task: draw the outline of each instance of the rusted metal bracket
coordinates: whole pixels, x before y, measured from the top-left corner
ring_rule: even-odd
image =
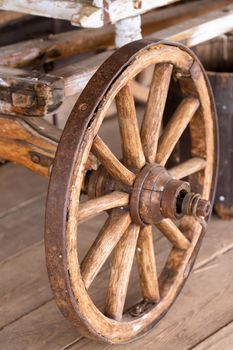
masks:
[[[57,110],[62,103],[64,98],[64,88],[63,79],[59,77],[41,73],[39,72],[29,72],[22,70],[3,67],[0,67],[0,113],[10,115],[34,116],[39,117],[46,115]]]

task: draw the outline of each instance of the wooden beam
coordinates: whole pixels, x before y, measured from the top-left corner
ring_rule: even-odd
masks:
[[[5,46],[0,53],[0,65],[14,67],[23,67],[43,58],[44,63],[76,55],[82,52],[86,52],[105,48],[110,48],[114,46],[114,26],[110,25],[97,30],[93,29],[81,29],[55,35],[51,35],[41,38],[22,42],[12,45]],[[224,7],[231,4],[231,0],[199,0],[178,5],[150,12],[142,16],[142,30],[143,36],[149,35],[169,27],[174,26],[187,20],[201,16]]]
[[[57,143],[46,136],[41,134],[21,118],[6,117],[0,116],[0,158],[20,164],[41,175],[47,177],[50,175],[50,167],[55,156],[57,145]]]
[[[39,1],[23,0],[19,2],[14,0],[3,0],[1,3],[0,8],[10,10],[42,16],[63,19],[71,21],[72,24],[87,28],[98,28],[103,26],[108,23],[113,23],[127,17],[139,15],[156,8],[179,1],[180,0],[141,0],[139,3],[132,0],[117,0],[109,2],[101,1],[88,1],[82,0],[76,1],[71,7],[71,2],[67,0],[58,0],[54,1],[48,0]]]
[[[79,3],[76,1],[74,5],[70,7],[70,0],[64,0],[49,1],[51,0],[35,1],[24,0],[18,1],[13,0],[5,1],[1,1],[0,9],[13,11],[30,14],[61,19],[67,20],[71,20],[72,16],[82,10],[84,3],[83,1],[79,1]]]
[[[62,103],[64,95],[63,81],[60,77],[42,74],[40,72],[36,72],[31,73],[21,70],[4,67],[0,67],[0,113],[3,114],[30,116],[44,116],[56,110]]]
[[[161,39],[184,43],[186,46],[191,47],[230,31],[233,30],[233,5],[231,5],[223,8],[223,9],[211,12],[207,15],[200,16],[191,20],[190,19],[179,24],[157,32],[145,37],[146,39],[157,40]],[[107,57],[111,55],[111,50],[104,53],[81,62],[74,63],[72,66],[61,68],[52,72],[54,75],[58,75],[64,77],[64,90],[65,96],[69,96],[76,93],[76,94],[81,93],[87,82]],[[93,68],[91,67],[95,59],[96,61]]]
[[[23,79],[16,71],[11,73],[12,80],[11,85],[17,87],[20,93],[15,99],[15,104],[20,104],[22,100],[30,104],[31,98],[31,94],[37,93],[43,103],[37,108],[33,105],[29,107],[24,105],[16,107],[6,103],[11,99],[7,96],[11,95],[12,87],[9,88],[3,87],[0,98],[4,102],[0,110],[3,113],[15,115],[32,116],[41,116],[45,115],[49,112],[55,111],[60,105],[63,99],[63,88],[65,97],[70,95],[79,94],[83,89],[88,81],[98,68],[112,52],[108,51],[79,62],[53,71],[53,76],[49,75],[42,76],[37,77],[37,80],[33,80],[33,77],[24,76]],[[233,30],[233,4],[203,16],[197,17],[167,29],[156,32],[145,38],[154,39],[162,39],[171,40],[184,43],[189,47],[200,43],[229,31]],[[23,95],[21,98],[22,86],[23,84]],[[44,89],[39,89],[41,83]],[[2,71],[4,76],[5,67]],[[0,64],[2,56],[0,54]]]
[[[149,39],[164,39],[168,40],[182,43],[188,47],[192,47],[201,43],[212,39],[233,29],[233,4],[217,11],[211,12],[207,15],[191,19],[185,22],[174,28],[170,27],[166,29],[157,32],[147,37]]]
[[[8,25],[12,25],[13,23],[18,22],[18,21],[26,18],[26,16],[25,14],[9,11],[0,11],[0,27],[2,28]]]

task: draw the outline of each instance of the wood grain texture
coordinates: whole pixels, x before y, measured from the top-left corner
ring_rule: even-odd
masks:
[[[231,4],[221,9],[214,11],[210,11],[208,14],[191,19],[193,20],[188,20],[182,23],[182,26],[177,26],[168,28],[164,30],[159,31],[155,34],[162,39],[169,38],[169,40],[177,42],[181,42],[188,47],[192,47],[201,43],[212,39],[219,35],[220,35],[232,30],[232,2]],[[157,37],[153,35],[147,36],[152,40]]]
[[[207,33],[213,38],[226,32],[233,30],[231,15],[228,14],[232,11],[227,8],[211,13],[211,6],[217,7],[221,7],[219,2],[218,4],[208,3],[206,8],[202,1],[206,0],[200,0],[195,9],[193,4],[184,4],[183,6],[192,6],[192,10],[187,17],[187,12],[182,22],[182,17],[177,16],[173,17],[171,22],[163,22],[162,26],[166,24],[168,27],[161,31],[160,32],[158,27],[155,27],[155,32],[149,36],[145,36],[150,40],[156,40],[163,37],[165,39],[184,43],[185,41],[187,47],[191,47],[198,44],[206,41],[206,37],[202,33]],[[67,96],[75,93],[80,93],[87,82],[97,69],[95,64],[93,70],[87,60],[88,69],[85,69],[85,62],[82,62],[82,66],[80,70],[80,62],[74,64],[69,68],[65,67],[62,72],[61,68],[57,73],[58,76],[65,76],[65,93]],[[143,86],[142,86],[136,90],[136,94],[140,101],[145,101],[148,93],[148,88],[142,92]],[[193,18],[194,13],[202,14],[209,9],[209,16],[204,15]],[[153,26],[160,23],[160,19],[156,17],[156,21],[153,22]],[[177,26],[169,26],[173,23],[177,23],[178,22]],[[203,29],[200,29],[200,24],[203,24]],[[220,24],[224,22],[224,27]],[[229,2],[225,2],[225,4],[229,4]]]
[[[155,66],[155,67],[146,107],[141,129],[141,133],[142,143],[145,155],[147,161],[151,163],[155,162],[159,137],[160,133],[162,120],[166,101],[172,73],[173,67],[171,64],[163,64]]]
[[[233,255],[233,251],[229,249],[228,253],[221,255],[216,263],[210,263],[203,266],[203,270],[196,270],[194,267],[194,272],[191,279],[187,284],[183,293],[183,297],[178,300],[171,311],[167,316],[165,320],[159,324],[155,330],[150,333],[143,339],[139,340],[138,347],[154,350],[156,341],[156,350],[193,349],[193,347],[203,339],[207,338],[224,326],[232,321],[232,311],[233,307],[231,298],[232,288],[229,278],[230,270],[230,264],[232,264]],[[135,349],[135,344],[118,346],[120,350],[124,349],[131,350]],[[95,343],[90,341],[84,346],[91,346],[93,350],[102,349]],[[80,349],[84,342],[80,342],[71,348],[71,350],[76,350]],[[221,284],[216,279],[216,272],[221,278]],[[103,350],[110,350],[111,346],[106,346]],[[190,302],[190,297],[195,298],[195,302]],[[230,298],[223,298],[226,293]],[[226,349],[223,347],[218,347],[214,349]]]
[[[116,97],[116,103],[119,123],[122,140],[123,158],[125,164],[129,166],[134,168],[139,169],[145,164],[145,159],[144,155],[141,141],[139,131],[134,100],[132,90],[131,89],[130,82],[122,88]]]
[[[114,252],[107,294],[105,308],[105,314],[110,317],[119,321],[122,317],[128,286],[131,271],[138,237],[140,229],[140,227],[134,224],[130,224],[129,228],[128,228],[123,236],[117,245]]]
[[[129,195],[123,192],[121,192],[115,191],[111,193],[101,197],[99,197],[95,199],[88,200],[85,202],[80,204],[78,214],[78,219],[79,223],[80,223],[94,217],[107,210],[118,207],[122,207],[127,205],[129,200]]]
[[[233,339],[233,322],[231,322],[231,323],[222,328],[215,333],[211,335],[206,339],[202,342],[196,346],[195,346],[191,349],[195,350],[217,350],[219,349],[230,350],[232,349]]]
[[[87,289],[88,289],[95,277],[99,271],[126,230],[129,225],[131,221],[129,213],[125,212],[121,210],[115,209],[110,215],[95,241],[88,252],[83,261],[81,265],[81,271],[83,280]]]
[[[176,179],[181,179],[186,177],[199,171],[204,169],[206,165],[206,161],[204,159],[196,157],[193,158],[188,160],[168,170],[172,177],[173,177]]]
[[[174,28],[154,33],[152,38],[164,38],[168,40],[179,41],[186,41],[186,45],[190,47],[208,39],[201,33],[211,33],[211,38],[224,33],[233,29],[232,27],[231,8],[224,8],[226,9],[211,13],[207,17],[197,18],[193,21],[188,20],[181,25],[179,24]],[[27,42],[16,47],[5,47],[3,52],[6,53],[3,59],[3,65],[17,66],[26,65],[39,57],[48,57],[48,61],[61,58],[66,56],[66,51],[68,56],[75,54],[77,50],[74,34],[66,33],[65,37],[60,39],[52,38],[47,40],[40,39],[33,43]],[[38,80],[38,84],[29,79],[24,82],[25,91],[22,91],[20,84],[18,84],[19,90],[16,94],[16,102],[23,99],[30,100],[31,98],[34,100],[32,108],[26,108],[22,106],[12,106],[11,99],[6,103],[2,104],[2,111],[7,114],[12,113],[18,115],[33,115],[36,113],[41,116],[46,114],[49,106],[51,107],[51,96],[57,93],[59,89],[51,81],[51,76],[44,76],[47,81],[45,85],[41,76]],[[69,96],[81,92],[87,82],[94,73],[100,64],[90,64],[89,59],[54,71],[54,80],[58,79],[57,83],[63,86],[64,82],[65,96]],[[215,2],[211,4],[205,0],[206,6],[201,4],[202,11],[199,3],[195,9],[191,3],[192,11],[199,14],[207,12],[225,5],[229,3],[228,1],[220,1],[218,5]],[[34,108],[34,104],[38,100],[34,98],[34,87],[44,83],[44,88],[38,90],[37,97],[44,99],[45,103]],[[63,101],[63,97],[59,96],[52,102],[55,111]],[[108,46],[109,39],[107,31],[99,41],[99,46],[102,40]],[[192,14],[188,13],[181,6],[181,10],[184,14],[184,19],[192,18]],[[88,44],[94,37],[93,33],[88,33]],[[171,23],[177,23],[171,14],[167,17],[171,19]],[[169,25],[166,20],[166,15],[164,22],[161,18],[162,23],[161,26]],[[83,40],[81,45],[86,46],[86,39]],[[69,40],[70,35],[73,39],[71,44]],[[94,58],[97,62],[99,54]],[[139,97],[146,94],[141,92]],[[72,52],[74,46],[76,51]],[[184,5],[189,8],[189,4]],[[84,33],[83,39],[87,35]],[[10,95],[13,90],[11,88]],[[40,44],[42,48],[40,51]]]
[[[11,163],[7,163],[2,167],[0,169],[0,186],[2,197],[5,200],[0,200],[0,218],[8,215],[27,205],[28,204],[32,203],[44,195],[46,195],[48,183],[45,177],[39,177],[31,172],[27,169],[16,165]],[[13,187],[15,190],[11,191]],[[10,181],[12,178],[13,182]]]
[[[134,173],[129,170],[118,160],[99,136],[96,136],[93,142],[92,148],[92,152],[102,164],[108,172],[113,178],[122,182],[127,185],[132,185],[136,177]]]
[[[72,6],[70,6],[70,1],[60,0],[53,1],[45,0],[41,3],[28,1],[29,0],[21,0],[19,4],[17,1],[11,0],[5,1],[3,0],[0,6],[3,9],[32,14],[72,21],[72,24],[87,28],[97,28],[109,23],[113,23],[127,17],[139,15],[152,9],[173,3],[180,0],[143,0],[139,6],[132,6],[131,0],[118,0],[108,5],[108,16],[103,16],[106,4],[97,1],[95,2],[79,0]]]
[[[49,159],[53,160],[56,151],[57,143],[50,139],[41,135],[22,119],[16,118],[4,117],[0,117],[0,157],[4,159],[12,161],[18,163],[43,176],[49,177],[49,166],[52,164],[44,165],[40,164],[40,162],[33,162],[32,155],[34,152]]]
[[[173,222],[173,221],[169,219],[165,219],[160,222],[161,223],[156,224],[156,226],[167,239],[176,247],[180,249],[185,250],[189,248],[190,244],[190,243],[187,239]]]
[[[136,80],[132,80],[131,86],[132,88],[133,94],[135,98],[135,100],[146,104],[148,99],[149,93],[150,90],[148,86],[143,85],[143,83]]]
[[[173,115],[170,119],[159,140],[158,152],[156,157],[156,161],[163,166],[165,165],[174,148],[180,137],[186,128],[192,118],[196,112],[200,104],[197,98],[187,97],[180,104]]]
[[[24,14],[11,11],[1,11],[0,14],[0,26],[4,27],[3,28],[7,25],[14,24],[12,23],[18,22],[18,21],[23,19],[26,18],[26,15]]]
[[[136,253],[139,272],[140,278],[141,288],[144,299],[149,300],[154,302],[158,302],[160,298],[158,279],[157,275],[155,254],[154,250],[153,241],[153,234],[151,226],[147,226],[141,229],[138,237]]]
[[[5,212],[3,216],[0,215],[0,243],[1,247],[0,254],[0,263],[5,262],[15,255],[26,249],[31,245],[33,245],[43,240],[43,230],[38,230],[38,223],[42,223],[44,219],[44,213],[41,209],[45,204],[46,192],[41,192],[41,194],[33,197],[26,201],[22,201],[21,205],[17,205],[13,207],[9,212]],[[6,193],[11,191],[11,188],[6,189]],[[29,177],[25,177],[26,180],[30,181]],[[15,203],[17,202],[15,198]]]
[[[112,47],[114,44],[114,26],[107,26],[99,29],[80,29],[65,33],[50,35],[44,38],[34,39],[4,47],[0,54],[0,65],[3,66],[20,67],[32,64],[41,57],[47,62],[69,57],[83,52]],[[162,29],[167,28],[215,10],[225,6],[231,4],[231,0],[198,0],[194,3],[190,2],[183,4],[178,4],[175,8],[165,8],[152,11],[142,16],[142,26],[143,36]],[[6,20],[25,16],[24,14],[12,13],[9,16],[5,10],[0,19],[0,24],[6,22]]]

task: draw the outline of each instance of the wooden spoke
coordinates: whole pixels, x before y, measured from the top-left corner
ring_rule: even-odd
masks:
[[[142,143],[146,160],[151,163],[155,162],[158,142],[160,132],[161,124],[165,106],[173,68],[172,64],[163,64],[155,66],[153,78],[151,85],[148,99],[142,125],[141,132]]]
[[[132,89],[133,95],[137,101],[139,101],[143,103],[147,103],[148,98],[150,89],[148,86],[144,86],[143,84],[139,82],[134,79],[133,79],[131,83],[131,87]]]
[[[121,181],[122,182],[127,185],[131,186],[133,183],[135,179],[135,174],[133,173],[124,166],[115,156],[101,138],[97,135],[94,140],[92,147],[92,152],[103,165],[110,175],[117,180]]]
[[[180,104],[174,114],[169,121],[162,135],[159,140],[158,151],[156,161],[163,166],[165,165],[175,146],[185,129],[196,112],[200,104],[198,99],[190,97],[186,97]]]
[[[128,212],[118,209],[114,209],[110,215],[95,241],[88,252],[83,261],[81,265],[81,271],[83,280],[87,289],[88,289],[95,277],[98,273],[106,260],[126,230],[129,225],[131,220],[130,215]]]
[[[190,245],[190,243],[188,240],[177,227],[170,219],[164,219],[158,224],[156,224],[156,226],[167,239],[172,243],[174,247],[184,250],[188,249]]]
[[[157,276],[155,256],[153,244],[153,234],[151,226],[146,226],[140,230],[139,236],[138,238],[136,254],[139,271],[142,292],[144,299],[150,300],[156,302],[158,302],[160,298],[158,280]]]
[[[188,160],[170,169],[169,172],[173,178],[177,179],[181,179],[186,177],[199,171],[204,169],[206,166],[206,161],[202,158],[195,157],[193,158]]]
[[[130,274],[133,262],[140,227],[134,224],[131,224],[117,245],[115,249],[113,259],[112,266],[109,283],[107,294],[105,309],[105,314],[113,319],[120,320],[122,317],[125,302]]]
[[[141,142],[138,125],[135,107],[134,100],[130,84],[128,83],[119,92],[116,97],[116,103],[118,114],[119,123],[122,141],[124,163],[129,166],[135,168],[140,169],[145,163],[145,159]]]
[[[127,205],[129,201],[129,196],[127,193],[115,191],[111,193],[94,199],[92,199],[80,204],[78,214],[78,221],[81,222],[85,221],[96,216],[102,212],[106,210],[107,210],[118,207]]]

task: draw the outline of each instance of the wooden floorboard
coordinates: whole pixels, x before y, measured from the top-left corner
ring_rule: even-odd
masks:
[[[31,201],[18,210],[9,213],[0,219],[0,245],[2,249],[0,251],[0,264],[10,259],[14,256],[18,254],[23,250],[39,241],[43,240],[43,229],[38,229],[38,222],[42,223],[44,219],[45,195],[40,198],[36,198],[33,202]]]
[[[202,342],[196,346],[191,349],[194,350],[232,350],[233,346],[233,322],[230,323],[212,335]]]
[[[0,218],[7,214],[8,212],[13,211],[18,209],[16,208],[22,207],[28,203],[33,202],[37,197],[39,198],[46,193],[47,189],[48,182],[46,179],[37,176],[26,169],[12,164],[6,164],[0,168],[0,191],[1,195],[0,206]]]

